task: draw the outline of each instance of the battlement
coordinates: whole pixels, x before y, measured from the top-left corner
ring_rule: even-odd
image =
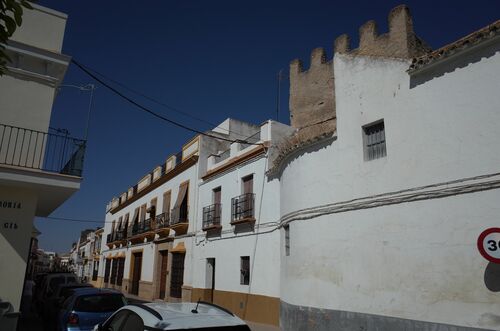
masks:
[[[293,127],[300,129],[320,123],[324,123],[330,119],[334,130],[336,121],[333,60],[328,62],[324,48],[317,48],[312,51],[309,70],[305,71],[302,62],[297,58],[290,63],[290,97],[289,102],[291,123]],[[334,53],[356,55],[409,59],[422,55],[430,51],[429,47],[414,34],[412,17],[407,5],[401,5],[392,9],[388,16],[389,32],[379,35],[376,22],[371,20],[362,25],[359,29],[359,43],[358,48],[351,50],[349,36],[344,34],[336,38],[334,45]]]

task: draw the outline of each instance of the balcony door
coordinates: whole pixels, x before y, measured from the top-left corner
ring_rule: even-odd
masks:
[[[242,218],[248,218],[253,217],[253,175],[250,175],[243,178],[242,177],[243,187],[244,201],[243,206],[242,206],[244,210],[243,211]]]

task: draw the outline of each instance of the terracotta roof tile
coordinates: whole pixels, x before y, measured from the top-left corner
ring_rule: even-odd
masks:
[[[408,71],[413,72],[430,64],[445,58],[455,53],[463,50],[471,46],[476,45],[486,40],[488,40],[500,34],[500,19],[491,24],[464,37],[454,42],[419,57],[413,58],[412,63]]]

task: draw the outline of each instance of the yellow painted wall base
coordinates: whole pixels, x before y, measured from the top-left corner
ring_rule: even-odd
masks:
[[[258,323],[269,324],[276,326],[279,326],[279,319],[280,299],[273,297],[235,292],[215,290],[213,296],[213,303],[221,306],[229,310],[234,313],[242,319]],[[202,301],[210,301],[211,293],[211,289],[193,288],[191,301],[195,302],[201,298]]]

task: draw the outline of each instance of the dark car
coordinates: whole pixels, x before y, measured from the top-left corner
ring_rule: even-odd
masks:
[[[122,293],[118,291],[109,289],[83,288],[73,289],[73,294],[64,302],[58,314],[57,323],[57,330],[65,331],[92,330],[94,326],[103,322],[117,310],[127,304],[126,300]]]
[[[57,316],[59,310],[66,299],[73,294],[73,290],[79,288],[93,288],[93,286],[89,284],[79,283],[70,283],[66,284],[59,284],[56,288],[53,295],[48,299],[46,301],[43,307],[43,317],[45,320],[45,324],[48,328],[56,324]]]

